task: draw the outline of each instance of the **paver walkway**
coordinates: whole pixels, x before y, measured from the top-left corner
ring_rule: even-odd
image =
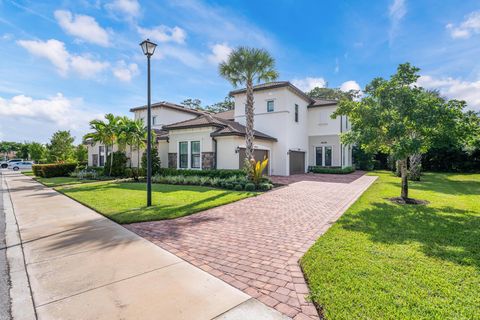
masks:
[[[18,173],[5,173],[21,237],[21,243],[10,244],[6,249],[22,247],[33,296],[34,308],[39,319],[183,319],[262,319],[277,320],[286,318],[278,312],[264,305],[237,289],[194,266],[74,201]]]
[[[314,306],[305,299],[308,289],[298,263],[299,259],[314,242],[370,185],[376,178],[358,173],[344,176],[324,175],[303,175],[284,178],[282,182],[292,184],[264,194],[183,218],[172,220],[131,224],[126,227],[182,258],[238,288],[267,305],[294,319],[318,319],[318,314]]]

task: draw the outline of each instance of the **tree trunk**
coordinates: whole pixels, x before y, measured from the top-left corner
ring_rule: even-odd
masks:
[[[254,142],[254,107],[253,84],[253,80],[248,80],[246,84],[246,91],[247,101],[245,106],[246,124],[246,133],[245,137],[246,145],[246,158],[249,162],[254,156],[253,144]]]
[[[109,172],[109,176],[111,176],[113,164],[113,149],[114,145],[112,144],[110,164]]]
[[[407,163],[407,159],[404,159],[399,161],[401,174],[401,198],[405,200],[409,199],[408,198],[408,180]]]
[[[410,157],[410,162],[409,179],[413,181],[420,181],[421,175],[421,169],[422,171],[421,163],[422,155],[419,153],[411,156]]]
[[[130,151],[129,149],[130,164],[129,165],[130,169],[132,169],[132,147],[130,143],[129,147]]]
[[[401,177],[401,167],[400,160],[396,160],[398,161],[395,161],[395,174],[397,177]]]

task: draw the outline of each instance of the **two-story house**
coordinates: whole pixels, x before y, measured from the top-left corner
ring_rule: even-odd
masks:
[[[343,167],[352,165],[350,146],[343,146],[340,141],[340,133],[349,129],[346,117],[331,119],[331,115],[335,110],[338,103],[334,100],[318,100],[312,99],[288,81],[262,84],[254,87],[254,97],[255,159],[260,160],[265,156],[269,158],[268,175],[287,175],[306,172],[309,166]],[[235,102],[235,110],[214,114],[185,108],[175,104],[163,102],[152,105],[152,124],[157,134],[157,140],[161,166],[182,169],[238,169],[242,167],[245,156],[245,115],[246,89],[242,89],[229,92]],[[95,165],[100,157],[106,157],[101,154],[102,146],[92,144],[89,148],[89,165]],[[137,118],[146,118],[146,107],[131,108]],[[137,151],[128,155],[134,167],[137,163]]]

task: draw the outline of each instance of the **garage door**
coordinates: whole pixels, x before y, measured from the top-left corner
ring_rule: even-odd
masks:
[[[290,156],[290,174],[296,174],[305,173],[305,152],[295,151],[291,151],[289,152]]]
[[[266,169],[265,168],[264,174],[268,175],[270,171],[269,170],[270,161],[269,154],[268,150],[255,149],[254,152],[254,157],[256,161],[260,161],[264,159],[266,156],[269,160],[269,162]],[[239,167],[240,169],[244,167],[245,152],[245,148],[240,148],[239,155]]]

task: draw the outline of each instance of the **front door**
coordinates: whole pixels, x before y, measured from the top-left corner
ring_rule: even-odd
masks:
[[[315,157],[316,165],[319,166],[332,166],[333,152],[333,150],[332,146],[320,146],[315,148]]]

